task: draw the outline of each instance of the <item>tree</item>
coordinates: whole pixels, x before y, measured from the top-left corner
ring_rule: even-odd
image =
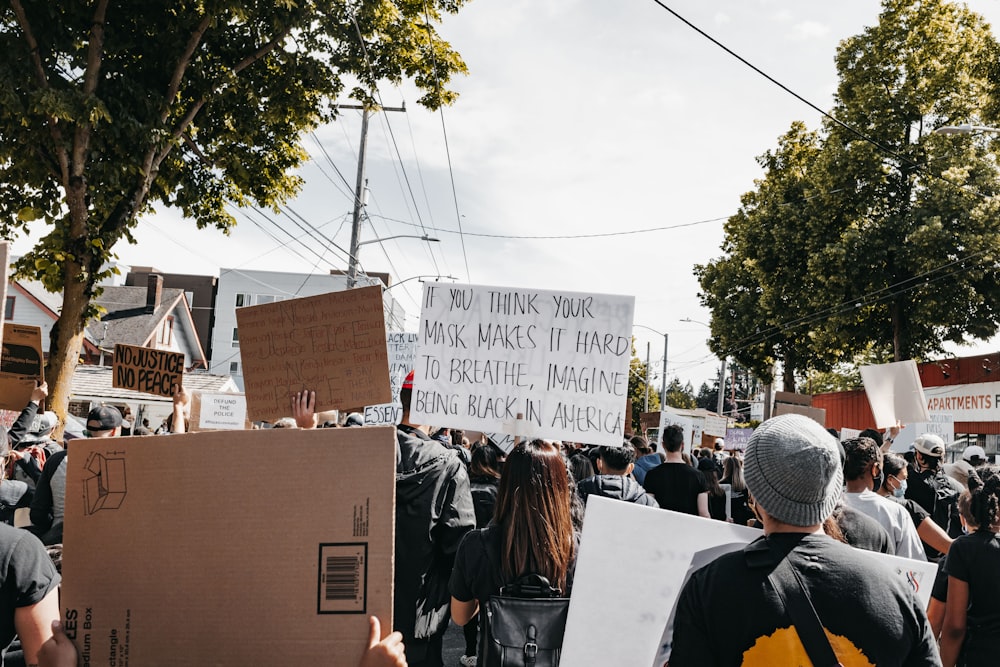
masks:
[[[661,410],[660,396],[656,388],[646,383],[647,373],[647,365],[637,357],[633,341],[632,354],[630,365],[628,392],[628,396],[631,403],[631,424],[633,432],[642,433],[640,416],[645,410],[646,402],[648,398],[649,413]]]
[[[666,391],[666,405],[670,407],[681,409],[695,409],[697,406],[694,394],[693,387],[690,382],[682,385],[678,377],[674,377],[667,386]]]
[[[51,407],[63,415],[87,320],[97,314],[93,302],[104,265],[120,240],[130,241],[138,216],[149,211],[154,203],[178,208],[199,226],[228,230],[235,222],[224,208],[227,202],[276,206],[302,185],[294,171],[307,157],[299,142],[302,133],[337,118],[335,102],[351,81],[351,97],[374,107],[373,91],[379,81],[412,78],[424,93],[419,102],[433,109],[455,98],[445,87],[452,74],[466,71],[463,61],[434,30],[443,12],[456,12],[465,0],[322,2],[318,0],[150,0],[134,5],[104,1],[51,3],[12,0],[0,13],[0,232],[10,238],[34,219],[44,219],[51,231],[15,266],[18,274],[40,280],[50,291],[63,291],[63,307],[52,334],[47,372]]]
[[[836,55],[840,81],[832,115],[852,129],[827,120],[822,172],[825,176],[823,203],[830,228],[837,230],[838,243],[826,245],[817,255],[811,271],[824,277],[816,302],[839,305],[815,333],[814,344],[845,350],[847,357],[866,351],[890,354],[896,361],[941,352],[943,342],[988,337],[996,332],[1000,302],[1000,274],[996,260],[1000,251],[1000,206],[992,199],[1000,189],[1000,171],[986,138],[937,135],[931,131],[941,125],[984,122],[995,84],[991,77],[997,62],[997,45],[983,19],[960,5],[940,0],[885,0],[878,24],[843,42]],[[861,140],[859,132],[873,141]]]

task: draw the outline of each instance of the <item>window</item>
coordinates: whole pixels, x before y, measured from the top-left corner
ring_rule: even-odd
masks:
[[[235,299],[235,306],[238,307],[250,306],[252,302],[251,301],[252,295],[245,293],[237,293]]]
[[[230,362],[229,370],[230,374],[240,374],[240,362]]]
[[[174,321],[174,316],[168,316],[165,321],[160,331],[160,337],[159,341],[161,344],[170,345],[172,342],[172,332]]]
[[[15,296],[7,296],[5,301],[4,320],[11,320],[14,316]]]
[[[256,295],[256,305],[264,304],[276,302],[284,300],[284,297],[280,296],[259,294],[260,295]]]
[[[235,348],[239,348],[238,329],[234,327],[232,337],[231,347]]]

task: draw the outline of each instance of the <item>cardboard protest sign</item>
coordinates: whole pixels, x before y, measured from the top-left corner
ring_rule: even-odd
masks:
[[[927,405],[916,364],[913,360],[861,367],[860,371],[868,399],[878,428],[882,429],[894,426],[900,422],[904,424],[930,421]]]
[[[174,385],[182,385],[186,356],[182,353],[128,345],[119,343],[115,345],[111,386],[171,398]]]
[[[634,297],[470,285],[425,283],[424,287],[411,414],[415,422],[507,434],[621,446],[624,440]]]
[[[26,406],[37,383],[43,381],[44,361],[40,327],[15,324],[7,322],[3,326],[2,349],[0,353],[0,409],[20,411]]]
[[[661,509],[651,508],[592,495],[588,499],[561,659],[561,663],[578,667],[605,667],[609,665],[662,666],[666,660],[673,634],[673,614],[681,589],[691,573],[723,554],[740,549],[763,533],[759,530]],[[864,551],[871,558],[906,580],[926,607],[936,570],[935,564]],[[642,574],[642,586],[623,586],[619,580],[607,574],[621,568],[621,562]],[[664,535],[682,535],[683,539],[664,540]]]
[[[291,395],[303,390],[316,391],[316,412],[391,402],[391,392],[388,369],[383,304],[380,286],[374,286],[236,309],[249,419],[274,421],[291,413]]]
[[[163,438],[80,439],[67,461],[64,546],[74,556],[64,560],[61,599],[65,630],[80,652],[81,664],[106,667],[129,665],[213,665],[239,667],[261,664],[262,656],[280,656],[279,663],[293,665],[357,665],[367,643],[369,615],[376,615],[388,625],[392,610],[396,430],[385,426],[361,429],[259,430],[242,432],[238,438],[223,432],[190,433]],[[261,502],[261,490],[273,483],[275,456],[308,461],[296,471],[295,483],[283,488],[279,502]],[[223,474],[205,461],[259,461],[264,465],[241,466],[239,475]],[[352,483],[329,484],[331,469]],[[321,516],[299,509],[322,508]]]
[[[191,409],[189,423],[189,430],[193,432],[213,430],[241,430],[250,429],[252,425],[247,418],[246,403],[245,395],[240,393],[227,393],[193,392],[191,399]]]
[[[365,425],[399,424],[402,417],[402,407],[399,397],[400,388],[406,376],[414,367],[417,340],[419,335],[415,333],[408,333],[390,332],[387,336],[387,351],[392,398],[391,402],[372,406],[366,406],[364,412],[364,421]]]
[[[661,443],[665,427],[672,425],[678,425],[683,429],[684,433],[685,450],[690,450],[694,439],[694,426],[693,422],[690,418],[681,416],[668,409],[661,410],[659,432]]]

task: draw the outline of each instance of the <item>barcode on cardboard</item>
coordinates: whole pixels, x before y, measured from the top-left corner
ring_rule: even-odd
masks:
[[[349,613],[362,614],[366,612],[367,584],[367,543],[328,543],[319,545],[319,562],[318,613]]]

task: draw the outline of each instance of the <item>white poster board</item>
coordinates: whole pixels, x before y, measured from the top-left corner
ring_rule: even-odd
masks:
[[[401,387],[406,376],[414,367],[416,347],[418,335],[414,333],[391,332],[387,334],[387,350],[392,402],[364,407],[364,422],[365,426],[374,425],[396,425],[400,423],[402,416],[402,407],[399,396]]]
[[[922,422],[911,424],[906,424],[891,444],[890,452],[905,452],[909,450],[918,436],[928,433],[938,435],[944,442],[947,450],[954,444],[954,415],[931,413],[929,422]]]
[[[245,394],[229,393],[215,393],[195,392],[192,399],[198,403],[197,414],[197,430],[243,430],[247,428],[247,406]]]
[[[705,419],[702,417],[689,417],[692,424],[692,435],[691,444],[693,448],[698,448],[702,447]]]
[[[739,549],[763,534],[760,530],[591,495],[588,499],[564,641],[561,664],[577,667],[637,666],[662,665],[657,659],[666,633],[673,634],[668,625],[681,590],[690,573],[725,553]],[[936,572],[936,564],[863,551],[903,577],[926,607]],[[641,573],[641,585],[622,586],[621,578],[607,576],[621,569],[623,563],[628,563],[631,571]],[[734,601],[734,613],[742,613],[738,601]],[[720,618],[720,632],[725,632],[725,618]],[[663,539],[670,534],[684,539]]]
[[[726,430],[728,426],[728,419],[724,417],[713,415],[708,415],[704,417],[704,426],[703,430],[706,435],[725,438]]]
[[[859,437],[862,430],[857,429],[847,428],[842,428],[840,431],[840,438],[841,442]]]
[[[621,447],[628,418],[626,411],[634,297],[459,284],[425,283],[419,329],[411,414],[415,423]]]
[[[902,423],[930,422],[930,418],[916,363],[913,359],[906,361],[860,367],[860,371],[868,399],[878,428],[883,429]]]
[[[660,411],[659,442],[662,443],[664,430],[667,426],[674,425],[680,426],[684,432],[684,440],[685,444],[684,451],[690,451],[693,439],[694,425],[691,419],[681,416],[666,409]]]

